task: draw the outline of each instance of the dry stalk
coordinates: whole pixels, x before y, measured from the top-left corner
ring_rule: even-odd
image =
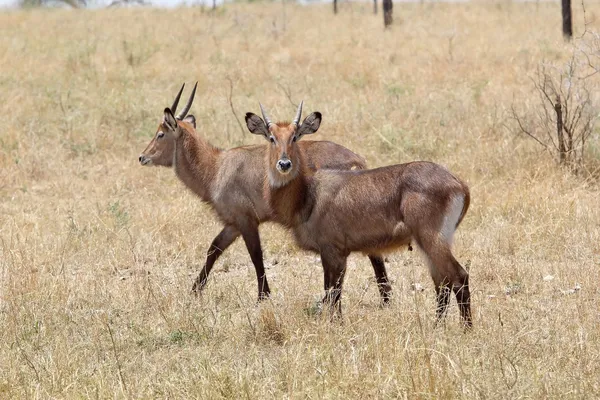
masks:
[[[226,79],[229,81],[230,89],[229,91],[228,100],[232,113],[234,116],[240,129],[242,136],[245,135],[245,131],[239,117],[238,116],[235,110],[235,108],[232,101],[233,89],[233,82],[231,78],[227,77]]]

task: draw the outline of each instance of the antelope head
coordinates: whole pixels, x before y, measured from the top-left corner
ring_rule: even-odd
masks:
[[[148,166],[153,165],[170,167],[173,165],[173,161],[175,146],[175,142],[181,133],[180,120],[190,124],[195,128],[196,124],[194,115],[187,115],[192,105],[197,87],[197,81],[186,105],[180,113],[174,116],[182,93],[185,85],[183,84],[171,107],[165,108],[163,118],[157,129],[153,138],[146,148],[139,157],[139,161],[141,165]]]
[[[246,123],[250,132],[254,134],[261,135],[270,142],[268,153],[269,166],[268,169],[268,175],[272,187],[282,187],[296,177],[301,168],[299,156],[299,151],[296,143],[303,135],[315,133],[319,128],[322,118],[321,112],[314,112],[307,116],[300,125],[300,121],[302,112],[303,102],[301,102],[299,106],[295,117],[291,123],[273,123],[260,102],[259,104],[263,118],[251,113],[247,113],[245,117]]]

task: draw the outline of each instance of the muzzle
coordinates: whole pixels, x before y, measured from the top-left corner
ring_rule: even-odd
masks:
[[[152,160],[144,155],[140,155],[139,157],[139,161],[142,166],[151,164],[151,162]]]
[[[276,167],[279,172],[283,174],[286,174],[290,172],[292,165],[292,161],[286,158],[278,160]]]

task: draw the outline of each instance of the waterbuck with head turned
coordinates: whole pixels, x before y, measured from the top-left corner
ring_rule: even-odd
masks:
[[[320,170],[313,173],[308,167],[306,153],[298,141],[305,135],[315,133],[319,128],[322,116],[319,112],[310,113],[301,124],[302,102],[292,123],[272,123],[261,105],[263,119],[252,113],[247,113],[245,119],[250,132],[264,136],[269,141],[267,157],[267,177],[264,184],[265,197],[273,213],[273,220],[283,224],[292,230],[297,243],[300,247],[320,254],[324,271],[325,301],[341,312],[341,291],[346,268],[347,257],[353,252],[373,253],[380,254],[414,242],[422,249],[427,259],[437,293],[437,319],[444,317],[450,298],[450,290],[455,292],[463,322],[468,327],[472,326],[468,273],[453,256],[451,249],[453,235],[468,209],[470,198],[468,186],[440,165],[429,162],[413,162],[369,170],[349,171]]]
[[[183,85],[172,106],[164,110],[164,115],[151,142],[139,157],[139,161],[142,165],[173,166],[176,174],[183,183],[201,199],[211,206],[225,226],[214,239],[208,251],[206,261],[192,288],[195,293],[200,293],[206,283],[213,265],[224,251],[241,235],[244,241],[256,271],[259,299],[267,297],[270,291],[265,272],[258,228],[259,224],[270,219],[269,209],[263,197],[262,186],[265,174],[264,167],[265,148],[261,145],[239,147],[227,150],[218,149],[197,134],[195,117],[187,114],[193,102],[196,86],[183,110],[175,116],[176,109],[183,90]],[[305,141],[301,147],[306,159],[306,168],[312,170],[323,168],[350,169],[354,168],[365,169],[364,159],[346,148],[331,142],[321,141]],[[374,269],[382,300],[387,303],[391,289],[382,257],[375,253],[369,256]]]

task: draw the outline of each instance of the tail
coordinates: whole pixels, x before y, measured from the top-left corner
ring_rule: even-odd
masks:
[[[340,151],[340,155],[344,158],[338,161],[339,165],[336,166],[332,169],[349,170],[363,170],[367,169],[366,159],[360,155],[359,155],[348,149],[344,148],[343,147],[343,151]],[[323,168],[328,168],[327,166]]]
[[[464,191],[464,199],[463,208],[455,227],[456,230],[459,226],[468,210],[470,203],[470,191],[468,187],[464,182],[460,181]]]
[[[367,166],[366,159],[360,155],[354,153],[356,159],[351,162],[352,165],[350,169],[361,170],[367,169]]]
[[[337,145],[335,145],[341,147],[340,152],[345,162],[341,162],[343,165],[343,169],[350,170],[363,170],[368,169],[366,159],[362,156],[347,148]]]

